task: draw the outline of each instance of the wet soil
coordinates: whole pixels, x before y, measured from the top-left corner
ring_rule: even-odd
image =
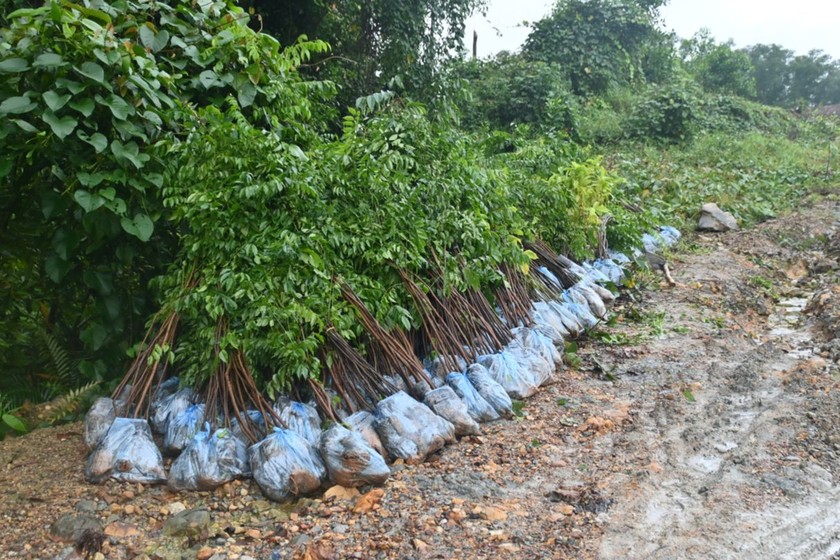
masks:
[[[79,558],[52,523],[66,514],[88,515],[105,536],[98,558],[329,559],[360,558],[591,558],[620,559],[833,558],[840,553],[840,292],[840,204],[828,197],[801,211],[742,232],[690,237],[672,258],[675,289],[650,276],[645,285],[626,291],[616,306],[614,320],[580,345],[556,380],[524,405],[522,418],[485,425],[481,436],[464,439],[420,465],[395,465],[393,478],[381,489],[329,489],[325,494],[282,505],[266,501],[251,481],[237,481],[211,493],[170,493],[167,488],[85,483],[81,424],[61,426],[0,442],[0,558]],[[209,511],[211,523],[188,535],[166,536],[163,526],[181,509]]]

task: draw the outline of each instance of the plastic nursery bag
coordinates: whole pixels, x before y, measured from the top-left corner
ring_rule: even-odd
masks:
[[[89,450],[94,449],[106,435],[116,417],[116,411],[114,402],[111,398],[105,397],[101,397],[96,400],[89,410],[85,417],[84,426],[84,442]]]
[[[491,377],[486,367],[480,364],[473,364],[469,366],[466,374],[467,378],[476,390],[494,409],[500,416],[509,418],[513,416],[513,411],[512,402],[510,397],[502,386]]]
[[[320,443],[321,431],[321,422],[316,408],[311,405],[294,401],[290,401],[289,403],[281,408],[279,414],[280,419],[287,428],[303,438],[312,445],[317,447]]]
[[[267,434],[262,413],[256,410],[247,410],[244,414],[250,419],[252,429],[255,429],[257,439],[263,439]],[[232,435],[243,442],[248,443],[249,441],[248,437],[243,430],[238,418],[234,416],[230,421],[230,430]]]
[[[588,286],[583,283],[578,283],[570,290],[583,296],[588,305],[590,310],[597,318],[602,319],[606,318],[607,312],[606,307],[600,296],[589,286]]]
[[[164,438],[164,451],[169,454],[176,455],[186,448],[195,435],[198,433],[204,420],[204,412],[205,408],[203,404],[195,404],[188,407],[185,411],[178,415],[169,418],[167,429]]]
[[[372,414],[366,411],[360,411],[347,417],[344,422],[351,430],[361,435],[368,444],[372,448],[384,458],[386,456],[386,452],[382,444],[381,440],[374,427],[375,418]]]
[[[450,373],[447,377],[447,383],[452,389],[457,396],[461,398],[466,405],[467,410],[470,416],[477,422],[485,423],[499,419],[499,415],[495,410],[476,390],[465,375],[460,373]]]
[[[550,308],[557,313],[563,324],[569,332],[571,337],[575,338],[581,335],[584,331],[584,327],[576,317],[562,304],[555,301],[547,302]]]
[[[533,310],[532,314],[535,328],[555,344],[562,344],[570,335],[569,331],[565,327],[559,314],[545,302],[538,301],[533,303]]]
[[[162,398],[156,402],[153,398],[150,417],[151,427],[156,433],[165,434],[168,426],[169,420],[183,413],[187,408],[193,404],[192,399],[193,394],[191,389],[187,388],[177,391]]]
[[[95,483],[100,483],[109,478],[132,483],[158,483],[166,480],[161,453],[155,444],[148,424],[145,420],[139,419],[116,417],[104,437],[88,459],[85,474],[88,481]]]
[[[243,441],[237,438],[227,429],[220,429],[211,434],[209,423],[205,423],[204,429],[196,434],[178,458],[174,461],[170,470],[168,482],[169,487],[176,490],[212,490],[234,479],[250,475],[247,447]]]
[[[562,355],[549,338],[542,334],[539,330],[531,328],[522,328],[513,330],[515,338],[511,345],[519,344],[524,348],[535,353],[548,364],[548,377],[554,371],[555,367],[562,364]]]
[[[585,329],[589,329],[593,328],[598,324],[598,320],[589,308],[589,304],[581,294],[568,290],[563,293],[561,305],[569,311],[579,322]]]
[[[330,480],[334,483],[346,487],[356,487],[368,484],[379,485],[384,484],[390,475],[390,470],[381,455],[369,445],[361,435],[338,424],[334,424],[321,435],[320,449]]]
[[[317,451],[304,439],[290,430],[276,428],[264,439],[249,448],[249,458],[253,477],[265,495],[272,500],[281,501],[289,497],[313,492],[319,488],[327,475],[325,466]]]
[[[455,441],[454,427],[449,422],[435,414],[426,406],[416,401],[403,392],[398,392],[376,404],[374,414],[375,418],[374,426],[386,450],[391,457],[404,459],[408,463],[420,463],[430,454]]]
[[[672,247],[678,243],[682,236],[681,232],[677,229],[671,226],[661,226],[659,229],[659,233],[666,247]]]
[[[486,367],[491,378],[501,385],[511,397],[520,400],[524,400],[536,393],[539,385],[531,372],[525,367],[521,367],[519,362],[520,356],[506,350],[496,354],[487,355],[478,357],[478,363]]]
[[[606,259],[598,259],[594,261],[592,266],[604,275],[612,283],[618,285],[621,283],[625,275],[621,266],[614,260],[608,258]]]
[[[480,434],[480,427],[476,421],[470,415],[466,404],[455,392],[451,387],[447,386],[433,390],[427,393],[425,397],[424,402],[433,412],[450,422],[454,427],[456,436],[475,435]]]

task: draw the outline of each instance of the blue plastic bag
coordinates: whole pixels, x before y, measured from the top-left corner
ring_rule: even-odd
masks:
[[[508,418],[513,416],[512,400],[503,387],[491,377],[486,367],[477,363],[469,366],[466,375],[470,382],[478,393],[487,401],[500,416]]]
[[[476,390],[465,375],[460,373],[450,373],[447,377],[447,384],[466,405],[469,415],[477,422],[483,423],[499,419],[499,415],[495,410]]]
[[[94,483],[100,483],[109,478],[132,483],[158,483],[167,480],[160,451],[154,442],[147,420],[116,417],[105,436],[89,457],[85,472],[87,480]]]
[[[169,419],[163,445],[165,453],[173,455],[180,453],[200,430],[205,419],[204,414],[205,408],[203,404],[191,405],[182,413]]]
[[[209,423],[205,423],[204,429],[196,434],[178,458],[174,461],[170,470],[168,482],[169,487],[175,490],[212,490],[232,480],[250,475],[247,447],[243,441],[237,438],[228,429],[220,429],[211,434]]]
[[[273,500],[281,501],[290,497],[309,493],[318,489],[327,478],[326,468],[317,451],[304,439],[292,431],[275,427],[273,432],[264,439],[250,447],[248,453],[253,477],[265,496]]]
[[[321,435],[320,450],[331,482],[346,487],[356,487],[368,484],[379,485],[384,484],[390,475],[390,470],[383,458],[377,451],[373,449],[361,435],[338,424],[334,424]]]

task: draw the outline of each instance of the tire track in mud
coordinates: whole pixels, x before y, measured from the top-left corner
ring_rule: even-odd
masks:
[[[840,552],[840,491],[830,473],[809,458],[791,457],[780,465],[773,448],[779,443],[793,441],[807,425],[805,396],[787,389],[784,375],[809,357],[812,335],[800,316],[805,299],[781,303],[758,337],[763,344],[736,333],[725,339],[711,338],[699,343],[696,337],[657,340],[650,345],[650,356],[624,368],[651,372],[642,382],[623,378],[622,385],[643,384],[635,390],[644,395],[634,428],[616,436],[613,445],[627,453],[646,454],[654,467],[647,476],[618,478],[609,491],[617,499],[608,517],[599,552],[604,559],[762,558],[797,559],[839,558]],[[689,257],[683,271],[683,282],[703,276],[744,280],[748,271],[732,269],[746,264],[738,255],[720,246],[713,255]],[[674,316],[694,317],[695,327],[709,316],[675,292],[662,294],[656,305]],[[656,363],[663,356],[675,356],[669,364]],[[697,388],[689,392],[683,391],[684,386]]]

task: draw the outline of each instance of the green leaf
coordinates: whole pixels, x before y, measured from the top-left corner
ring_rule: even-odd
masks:
[[[105,200],[97,194],[82,190],[77,190],[74,194],[74,198],[79,205],[87,212],[92,212],[105,204]]]
[[[257,88],[253,84],[249,82],[245,82],[239,89],[237,95],[240,106],[243,108],[247,107],[253,104],[257,93]]]
[[[20,114],[28,112],[38,106],[27,97],[23,96],[16,96],[14,97],[10,97],[4,100],[0,105],[0,113],[11,114]]]
[[[123,217],[120,222],[123,229],[128,233],[136,237],[143,242],[149,241],[154,229],[154,225],[150,217],[145,214],[139,213],[135,215],[134,219],[130,219]]]
[[[66,260],[62,259],[58,254],[50,254],[45,260],[45,270],[48,276],[54,283],[59,284],[70,269],[70,263]]]
[[[691,390],[686,390],[682,392],[684,396],[688,402],[692,403],[696,402],[696,399]]]
[[[133,107],[120,97],[113,94],[104,100],[104,102],[110,109],[114,117],[120,120],[125,120],[129,115],[134,113]]]
[[[206,89],[210,89],[212,87],[218,86],[223,84],[219,79],[217,74],[212,70],[206,70],[201,72],[199,76],[199,80]]]
[[[20,433],[24,433],[27,431],[27,427],[20,418],[8,413],[2,414],[2,421],[11,428],[16,431]]]
[[[10,58],[0,62],[0,73],[16,73],[25,71],[29,69],[29,66],[26,60],[22,58]]]
[[[93,323],[80,332],[80,338],[85,345],[93,351],[97,351],[101,348],[108,336],[108,331],[101,325],[97,323]]]
[[[65,88],[69,91],[74,95],[78,94],[85,89],[85,85],[81,83],[74,80],[70,80],[66,78],[60,78],[55,81],[55,86]]]
[[[95,108],[95,102],[90,98],[83,98],[81,99],[75,99],[69,102],[69,106],[83,115],[83,116],[88,117],[92,114]]]
[[[152,45],[152,50],[156,53],[163,49],[167,46],[170,36],[166,30],[162,30],[155,35]]]
[[[99,195],[105,199],[109,201],[113,201],[116,196],[116,190],[112,187],[107,187],[99,191]]]
[[[90,79],[103,84],[105,83],[105,78],[104,69],[97,63],[88,61],[83,63],[80,68],[76,68],[78,73]]]
[[[150,155],[139,153],[139,146],[133,141],[124,144],[117,140],[113,140],[111,144],[111,152],[116,156],[118,160],[125,160],[133,164],[138,169],[142,168],[146,161],[150,160]]]
[[[63,59],[60,55],[53,53],[43,53],[37,57],[33,63],[33,67],[50,67],[48,68],[56,67],[64,65]]]
[[[152,49],[154,44],[155,32],[152,28],[150,23],[147,22],[139,27],[139,32],[140,40],[141,44],[148,49]]]
[[[43,97],[45,101],[49,108],[53,111],[58,111],[70,100],[71,96],[70,94],[61,95],[52,90],[49,90],[43,93]]]
[[[38,129],[28,122],[23,120],[17,119],[9,119],[13,122],[19,127],[26,132],[33,133],[37,133]]]
[[[78,129],[77,135],[80,139],[94,147],[97,153],[100,153],[108,147],[108,143],[107,139],[103,134],[99,133],[95,133],[89,137],[82,131]]]
[[[77,120],[69,116],[59,117],[55,115],[52,111],[46,110],[42,116],[42,118],[51,128],[54,134],[62,140],[72,133],[78,124]]]

